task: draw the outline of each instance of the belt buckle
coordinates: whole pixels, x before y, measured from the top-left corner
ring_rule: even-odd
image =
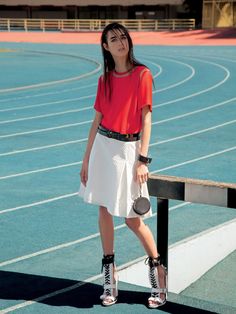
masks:
[[[135,138],[133,134],[129,134],[129,136],[127,137],[130,141],[134,141],[135,139]]]
[[[112,131],[108,131],[107,133],[107,137],[110,138],[112,137],[112,133],[114,133]]]

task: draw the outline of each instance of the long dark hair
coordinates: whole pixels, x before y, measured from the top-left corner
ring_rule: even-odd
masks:
[[[101,46],[103,57],[103,63],[104,81],[105,87],[106,85],[105,92],[107,87],[108,87],[109,91],[109,98],[111,94],[110,77],[110,71],[114,70],[115,68],[115,63],[113,58],[110,52],[105,49],[103,45],[104,43],[107,44],[107,34],[109,31],[113,31],[117,30],[122,33],[127,37],[129,47],[128,58],[128,62],[133,66],[131,67],[138,66],[143,66],[143,64],[138,61],[134,56],[133,49],[133,43],[129,33],[127,29],[123,25],[116,22],[115,22],[108,24],[104,29],[101,36]]]

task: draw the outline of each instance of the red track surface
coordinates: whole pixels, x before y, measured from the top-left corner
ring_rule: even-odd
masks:
[[[131,35],[135,44],[154,45],[225,45],[236,45],[236,29],[230,29],[226,30],[208,31],[204,30],[180,31],[146,32],[131,32]],[[43,43],[83,44],[99,44],[100,36],[100,32],[93,33],[87,32],[83,33],[69,32],[65,33],[57,32],[0,32],[0,42],[20,42]]]

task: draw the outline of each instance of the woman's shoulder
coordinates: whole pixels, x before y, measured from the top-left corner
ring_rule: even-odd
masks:
[[[101,74],[98,79],[99,82],[103,82],[104,80],[104,74]]]
[[[142,77],[145,72],[148,76],[152,76],[150,69],[146,66],[144,65],[140,65],[138,66],[137,67],[137,74],[139,77],[140,78]]]
[[[150,69],[146,66],[144,65],[139,65],[135,67],[136,69],[137,74],[141,74],[142,73],[147,72],[151,73]]]
[[[147,66],[143,65],[138,65],[135,67],[139,70],[137,71],[149,70],[149,68]]]
[[[106,79],[104,74],[104,73],[100,75],[98,79],[98,82],[103,83],[104,83],[107,78]],[[106,73],[106,77],[110,78],[112,76],[112,72],[114,71],[110,71]]]

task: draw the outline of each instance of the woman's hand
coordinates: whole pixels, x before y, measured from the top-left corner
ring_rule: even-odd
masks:
[[[91,127],[90,130],[88,138],[88,141],[85,154],[84,155],[82,166],[80,173],[81,181],[82,182],[85,187],[88,179],[88,170],[89,158],[92,147],[97,133],[97,130],[102,118],[102,114],[100,112],[96,111],[94,119]]]
[[[82,165],[81,172],[80,170],[80,175],[81,181],[84,186],[86,186],[86,185],[88,178],[88,160],[86,159],[84,159]]]
[[[136,172],[136,180],[139,184],[143,184],[143,183],[147,182],[148,178],[148,167],[143,163],[139,161],[137,161]]]

